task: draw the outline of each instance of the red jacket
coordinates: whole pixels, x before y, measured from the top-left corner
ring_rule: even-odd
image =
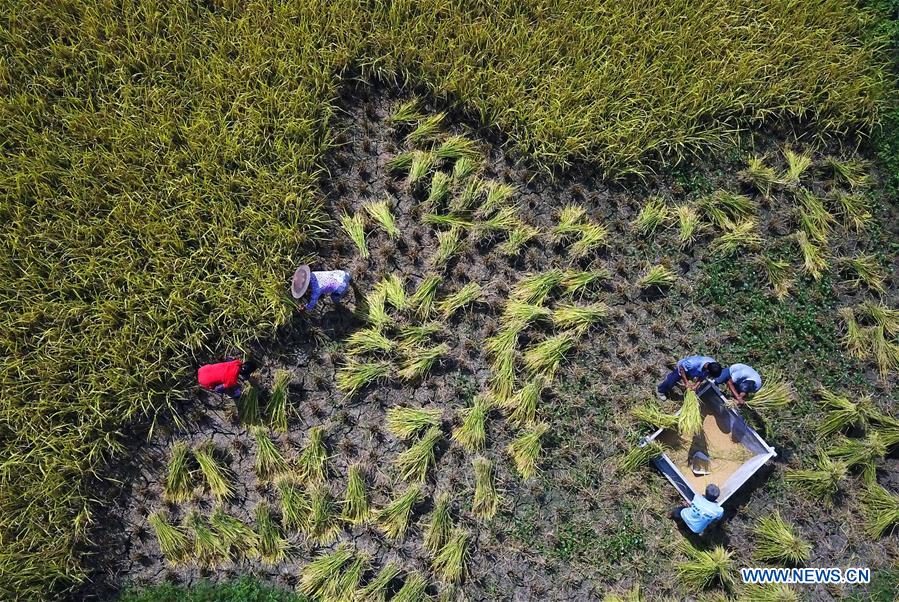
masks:
[[[200,386],[211,389],[218,385],[222,385],[226,388],[232,388],[237,386],[239,372],[243,362],[240,360],[233,360],[231,361],[205,365],[199,368],[198,373],[198,379]]]

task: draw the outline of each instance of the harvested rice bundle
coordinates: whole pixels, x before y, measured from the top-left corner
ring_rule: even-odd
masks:
[[[658,442],[653,440],[648,442],[644,445],[638,446],[630,449],[626,455],[619,460],[618,465],[621,472],[631,472],[659,457],[665,453],[664,447]]]
[[[678,415],[678,430],[684,438],[691,438],[698,434],[702,431],[703,419],[700,407],[700,401],[695,391],[688,389],[685,395],[682,407]]]

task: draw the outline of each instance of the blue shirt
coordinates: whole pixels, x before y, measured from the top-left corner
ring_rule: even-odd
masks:
[[[723,370],[720,376],[715,381],[716,385],[726,382],[729,378],[733,381],[735,388],[742,393],[756,393],[762,388],[762,379],[758,372],[749,366],[744,364],[734,364]]]
[[[310,300],[306,305],[306,310],[312,310],[316,305],[319,299],[322,295],[330,293],[335,302],[346,292],[352,277],[348,272],[341,270],[334,270],[332,271],[319,271],[311,272],[309,286],[311,292],[310,296]]]
[[[709,500],[702,495],[695,495],[690,506],[683,509],[680,514],[686,525],[696,534],[701,534],[709,524],[719,519],[723,516],[724,512],[723,508],[718,504]]]
[[[705,378],[709,375],[703,368],[704,365],[715,362],[714,358],[696,355],[698,356],[690,356],[682,359],[677,362],[677,366],[683,369],[689,378],[696,380],[697,379]]]

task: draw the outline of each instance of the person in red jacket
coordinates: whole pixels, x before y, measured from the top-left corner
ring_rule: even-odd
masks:
[[[227,395],[232,398],[238,398],[241,393],[240,380],[248,378],[257,368],[256,364],[251,360],[245,361],[237,360],[203,365],[198,369],[198,381],[200,386],[218,393]]]

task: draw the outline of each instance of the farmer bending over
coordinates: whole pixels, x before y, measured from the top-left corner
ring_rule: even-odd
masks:
[[[695,495],[689,506],[685,507],[679,505],[672,510],[671,518],[686,525],[692,532],[701,535],[708,525],[722,518],[724,510],[716,501],[720,495],[720,490],[716,485],[710,484],[706,487],[705,495]]]
[[[201,386],[220,394],[224,394],[234,399],[238,398],[241,394],[240,379],[247,379],[257,368],[256,364],[252,361],[231,360],[229,361],[205,365],[200,367],[198,371],[198,381]]]
[[[341,270],[311,272],[308,265],[300,265],[294,273],[291,284],[291,291],[293,298],[299,300],[305,295],[308,288],[311,292],[309,302],[302,307],[300,311],[307,311],[313,309],[322,295],[329,294],[333,302],[338,303],[350,288],[351,276],[348,272]]]
[[[758,372],[749,366],[744,364],[733,364],[724,370],[714,381],[716,385],[726,382],[729,389],[739,405],[745,404],[747,396],[757,393],[762,388],[762,379]]]
[[[721,365],[712,358],[707,356],[690,356],[677,361],[675,369],[670,372],[663,382],[657,386],[657,395],[660,400],[665,401],[672,388],[680,381],[686,389],[695,390],[702,381],[707,378],[717,378],[722,372]]]

